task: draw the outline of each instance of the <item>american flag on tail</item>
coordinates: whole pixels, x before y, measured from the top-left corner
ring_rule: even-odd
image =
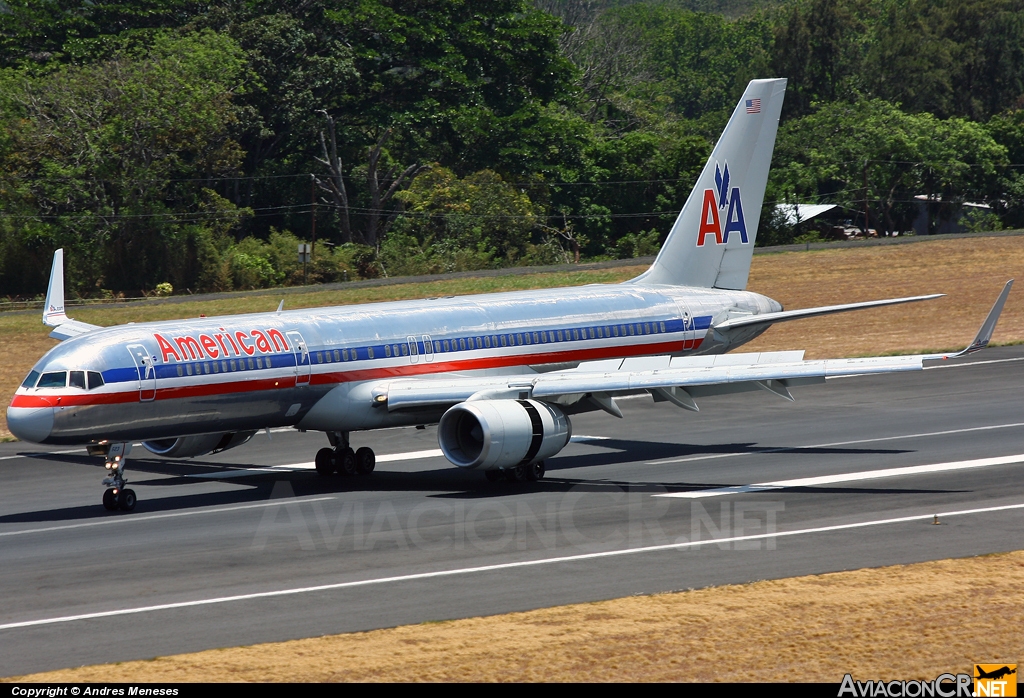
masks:
[[[745,100],[746,112],[748,114],[756,114],[760,113],[761,109],[761,102],[760,98],[754,98]]]

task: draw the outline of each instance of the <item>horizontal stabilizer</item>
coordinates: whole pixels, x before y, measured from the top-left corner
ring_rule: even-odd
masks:
[[[829,314],[935,299],[946,294],[931,294],[929,295],[891,299],[819,307],[746,316],[730,319],[713,325],[713,329],[721,332],[748,327],[773,324],[786,321],[815,317]]]

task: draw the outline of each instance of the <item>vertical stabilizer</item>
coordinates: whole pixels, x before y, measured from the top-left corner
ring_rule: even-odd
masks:
[[[748,85],[651,268],[633,281],[640,283],[666,284],[741,290],[746,286],[786,85],[786,79],[752,80]]]

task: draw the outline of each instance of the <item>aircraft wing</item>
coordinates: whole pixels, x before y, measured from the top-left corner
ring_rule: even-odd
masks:
[[[373,405],[386,406],[389,411],[443,406],[479,399],[537,399],[558,403],[573,403],[584,397],[615,416],[621,416],[612,397],[646,391],[660,399],[697,412],[695,397],[763,389],[790,400],[789,387],[821,383],[828,377],[918,370],[922,368],[923,356],[886,357],[811,361],[802,361],[802,352],[770,352],[697,357],[645,357],[642,362],[626,359],[583,363],[575,369],[541,374],[434,379],[399,379],[379,382],[372,390]]]
[[[729,354],[685,357],[656,356],[584,362],[574,369],[549,373],[385,380],[371,387],[372,405],[392,411],[444,407],[467,401],[489,399],[536,399],[563,404],[572,404],[584,399],[615,416],[622,416],[614,401],[614,396],[642,392],[650,392],[656,401],[668,401],[684,409],[698,411],[694,397],[760,390],[765,390],[785,399],[793,400],[789,387],[821,383],[832,377],[922,370],[924,361],[952,358],[979,350],[988,345],[1012,285],[1011,279],[1005,285],[975,338],[967,348],[957,353],[806,361],[802,351]]]
[[[64,300],[63,249],[57,249],[54,254],[49,283],[43,311],[43,323],[48,326],[56,328],[48,336],[62,341],[101,328],[97,326],[70,319],[65,313]]]

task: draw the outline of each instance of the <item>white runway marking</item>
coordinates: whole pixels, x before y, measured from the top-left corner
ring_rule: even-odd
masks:
[[[786,452],[870,443],[895,440],[930,437],[963,433],[1018,427],[1024,426],[1024,422],[1002,424],[923,433],[907,434],[882,437],[788,447],[767,448],[748,451],[694,456],[672,459],[659,460],[646,462],[645,465],[658,465],[752,455]]]
[[[34,452],[0,457],[0,460],[5,460],[54,455],[59,455],[71,453],[86,452],[86,448],[78,448],[52,452]]]
[[[791,479],[737,486],[724,487],[686,492],[652,495],[656,497],[696,499],[742,493],[759,492],[798,487],[811,487],[831,484],[950,471],[978,468],[1019,463],[1024,462],[1024,453],[1018,455],[905,467]]]
[[[278,590],[121,609],[0,624],[0,630],[5,630],[159,611],[276,597],[427,579],[449,577],[504,570],[671,550],[682,550],[690,547],[789,537],[919,521],[931,520],[935,516],[946,518],[958,516],[1024,509],[1024,503],[910,516],[771,533],[707,539],[608,551],[438,571]],[[287,500],[277,500],[282,504]]]
[[[206,479],[226,479],[278,472],[291,472],[315,469],[315,461],[298,463],[269,466],[259,466],[227,469],[220,471],[207,473],[189,474],[184,477]],[[376,463],[380,463],[438,457],[444,456],[440,449],[431,449],[418,451],[401,453],[380,455],[376,457]]]
[[[4,532],[0,532],[0,537],[13,536],[52,531],[82,528],[120,523],[142,522],[151,520],[225,512],[266,507],[281,504],[286,500],[280,499],[252,504],[160,514],[118,517],[113,517],[100,520],[40,528]],[[288,499],[288,501],[305,502],[323,501],[337,499],[333,496],[305,499]]]

